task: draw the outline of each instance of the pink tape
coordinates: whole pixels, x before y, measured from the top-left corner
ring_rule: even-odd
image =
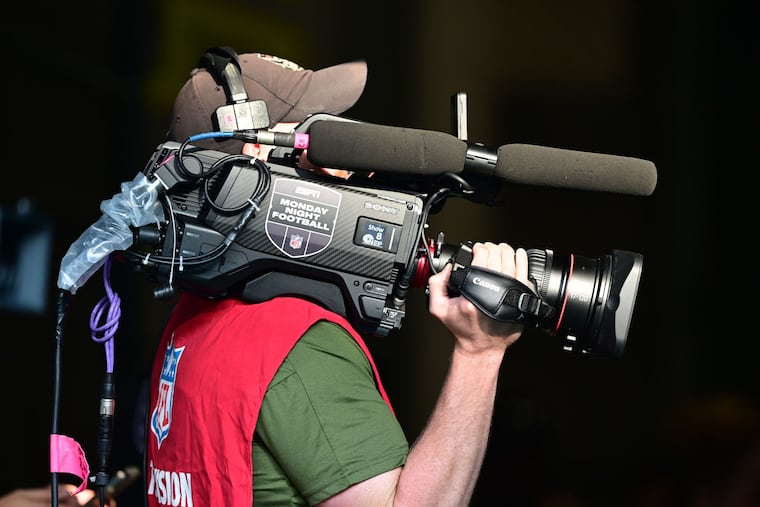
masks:
[[[296,132],[295,137],[294,147],[298,149],[307,149],[309,144],[309,134],[297,133]]]
[[[78,489],[73,494],[81,493],[86,487],[90,469],[83,450],[79,444],[72,438],[64,435],[51,434],[50,445],[50,471],[58,473],[66,473],[74,475],[83,480]]]

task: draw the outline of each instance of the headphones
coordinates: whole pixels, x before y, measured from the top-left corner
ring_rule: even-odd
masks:
[[[216,114],[219,130],[225,132],[229,132],[237,130],[252,130],[265,129],[269,127],[270,120],[265,101],[261,100],[249,100],[243,80],[238,54],[231,47],[221,46],[207,49],[199,61],[198,66],[207,70],[214,78],[217,83],[222,84],[227,97],[227,104],[217,108]]]

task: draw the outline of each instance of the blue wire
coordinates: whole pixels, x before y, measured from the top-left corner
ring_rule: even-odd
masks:
[[[222,137],[232,137],[234,133],[232,132],[223,132],[210,132],[199,134],[194,135],[189,137],[189,142],[193,142],[199,140]]]

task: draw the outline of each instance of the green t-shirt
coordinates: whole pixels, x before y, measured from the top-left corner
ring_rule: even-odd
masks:
[[[279,506],[313,505],[359,482],[404,464],[410,447],[397,420],[377,390],[373,372],[367,357],[350,334],[334,323],[322,321],[312,326],[296,344],[279,369],[266,392],[258,420],[252,448],[253,466],[254,506],[258,507],[270,505]]]

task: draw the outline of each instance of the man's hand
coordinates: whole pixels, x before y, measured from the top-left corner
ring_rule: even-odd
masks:
[[[50,507],[52,502],[51,485],[31,488],[19,488],[4,495],[0,496],[0,507]],[[87,489],[75,495],[71,493],[76,490],[76,486],[71,484],[60,484],[58,487],[58,507],[77,507],[85,505],[99,505],[95,491],[91,489]],[[116,500],[108,497],[106,507],[117,507]]]
[[[443,270],[429,279],[429,311],[449,329],[456,339],[455,346],[461,352],[467,354],[475,354],[492,351],[503,353],[506,348],[518,339],[525,327],[521,324],[500,322],[490,318],[479,310],[470,302],[462,296],[449,298],[447,286],[451,274],[452,266],[448,263]],[[507,243],[474,243],[472,250],[473,255],[471,265],[486,268],[515,278],[529,286],[533,285],[528,279],[528,260],[526,251],[519,247],[516,251]]]

